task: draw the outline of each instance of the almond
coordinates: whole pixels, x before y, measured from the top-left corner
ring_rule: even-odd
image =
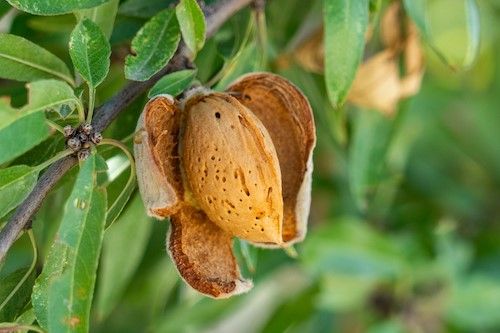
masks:
[[[210,297],[222,298],[248,291],[252,286],[251,282],[242,278],[232,250],[232,238],[237,237],[261,246],[272,247],[287,246],[304,238],[309,210],[312,166],[312,152],[315,142],[315,130],[311,107],[303,94],[287,80],[271,73],[257,73],[242,77],[224,93],[201,90],[196,90],[180,103],[169,96],[158,96],[147,104],[138,122],[134,146],[140,191],[149,215],[162,219],[170,216],[171,226],[167,240],[167,249],[183,279],[196,290]]]

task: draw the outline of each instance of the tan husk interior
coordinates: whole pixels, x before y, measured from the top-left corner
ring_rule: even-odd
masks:
[[[146,106],[138,121],[136,132],[134,136],[134,153],[136,161],[137,179],[142,198],[148,215],[161,219],[167,217],[178,209],[182,198],[182,190],[176,171],[179,167],[178,159],[174,160],[171,156],[177,154],[177,143],[178,139],[175,132],[178,132],[179,128],[177,120],[179,112],[173,99],[162,95],[150,101]]]
[[[233,97],[222,93],[212,93],[193,97],[188,100],[184,109],[186,119],[181,145],[183,170],[190,190],[199,205],[213,222],[230,234],[249,241],[278,244],[282,243],[281,232],[283,213],[283,204],[279,164],[273,144],[266,129],[256,117]]]
[[[167,241],[168,250],[180,273],[187,283],[200,292],[215,298],[221,298],[244,292],[251,288],[251,282],[243,280],[240,276],[238,267],[232,251],[232,237],[210,221],[203,212],[188,206],[183,206],[178,212],[171,217],[171,230]]]
[[[302,236],[297,233],[306,232],[298,229],[298,225],[304,225],[307,221],[297,221],[297,200],[306,172],[311,172],[306,167],[315,143],[315,136],[314,121],[310,105],[307,100],[297,88],[281,77],[270,73],[256,73],[244,76],[228,88],[228,92],[233,92],[235,97],[258,117],[269,133],[276,149],[281,170],[284,207],[283,236],[283,241],[287,242]]]
[[[183,188],[180,170],[180,163],[178,155],[178,142],[181,114],[174,102],[166,98],[160,97],[148,104],[145,116],[146,117],[145,126],[148,133],[154,160],[160,171],[169,184],[174,190],[181,201],[183,194]],[[157,214],[167,216],[177,211],[181,202],[172,207],[167,207],[155,210]]]

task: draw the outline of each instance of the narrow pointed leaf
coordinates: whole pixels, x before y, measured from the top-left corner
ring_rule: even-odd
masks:
[[[183,39],[189,49],[194,57],[203,46],[205,41],[206,25],[204,16],[202,11],[198,4],[195,0],[181,0],[176,9],[176,13]]]
[[[87,18],[97,24],[101,30],[109,41],[113,28],[117,11],[118,9],[119,0],[110,0],[110,1],[99,6],[89,9],[81,10],[75,13],[79,21],[81,21]]]
[[[21,203],[31,191],[36,183],[39,170],[35,168],[24,165],[18,165],[4,169],[0,169],[0,218],[4,216],[11,210]]]
[[[255,55],[256,53],[256,44],[253,42],[251,42],[246,45],[242,45],[241,49],[228,61],[222,71],[223,75],[215,87],[215,90],[225,90],[229,84],[245,73],[254,72],[262,69],[260,65],[259,57]]]
[[[37,319],[41,326],[51,332],[89,332],[89,318],[98,262],[104,231],[106,204],[106,192],[101,188],[97,187],[96,181],[96,160],[95,155],[91,155],[82,165],[72,192],[65,205],[64,216],[52,246],[47,256],[42,273],[36,281],[32,297],[32,302]]]
[[[156,15],[145,24],[139,31],[132,41],[132,49],[135,53],[135,56],[129,55],[125,61],[125,74],[128,79],[139,81],[144,81],[148,79],[156,73],[166,65],[176,51],[180,38],[180,33],[179,26],[176,19],[174,10],[168,9]]]
[[[148,95],[149,98],[162,94],[168,94],[172,96],[177,96],[190,86],[194,79],[196,75],[196,70],[182,70],[175,72],[171,73],[165,76],[157,82],[149,92]]]
[[[47,138],[50,134],[49,129],[46,123],[44,114],[40,112],[36,113],[24,113],[12,108],[6,100],[0,99],[0,164],[4,163],[12,159],[21,155]]]
[[[463,67],[466,68],[470,67],[474,62],[479,54],[480,44],[480,22],[479,9],[476,0],[465,0],[465,11],[467,26],[468,42],[467,47],[467,51],[464,58]]]
[[[122,2],[119,9],[119,14],[130,17],[139,18],[150,18],[156,14],[160,11],[168,8],[172,5],[174,5],[179,1],[175,0],[150,0],[146,1],[142,0],[127,0]]]
[[[368,201],[368,194],[375,189],[382,180],[384,175],[385,158],[390,140],[392,125],[391,121],[376,111],[365,110],[361,110],[356,119],[353,138],[349,154],[349,179],[351,191],[358,207],[363,210],[367,207]]]
[[[0,78],[10,79],[20,81],[32,81],[41,79],[56,78],[61,79],[70,83],[74,82],[70,73],[64,62],[50,52],[39,46],[21,37],[9,34],[0,33]]]
[[[85,81],[94,88],[100,84],[105,78],[109,70],[111,49],[108,40],[97,25],[89,19],[83,19],[76,26],[71,35],[69,46],[69,50],[72,61],[74,65]]]
[[[29,302],[31,291],[35,278],[34,272],[31,272],[27,279],[5,305],[0,311],[0,323],[14,321],[23,311],[23,310]],[[28,271],[29,267],[24,267],[16,270],[5,276],[0,276],[0,304],[2,303]],[[1,328],[0,332],[2,332]]]
[[[430,7],[431,3],[427,0],[403,0],[404,4],[405,10],[417,27],[421,35],[441,61],[455,69],[460,68],[467,68],[471,66],[476,59],[479,52],[480,42],[480,22],[478,6],[476,0],[465,0],[459,1],[463,10],[459,10],[460,7],[450,8],[452,15],[455,15],[454,20],[458,21],[454,28],[449,28],[461,31],[466,35],[463,38],[466,44],[460,56],[457,56],[456,51],[448,50],[447,46],[440,43],[436,37],[437,32],[431,29]]]
[[[126,288],[138,266],[146,248],[148,239],[153,225],[150,220],[144,212],[144,208],[142,202],[141,197],[137,194],[131,201],[116,223],[106,232],[103,245],[103,253],[99,272],[100,278],[99,286],[97,296],[97,310],[98,314],[101,319],[107,316],[111,311],[120,301]],[[126,257],[122,253],[127,253]]]
[[[416,25],[424,38],[428,38],[430,35],[429,19],[427,15],[427,9],[426,0],[403,0],[405,10],[412,20]]]
[[[35,0],[37,1],[29,0],[7,0],[11,5],[21,10],[32,14],[41,15],[56,15],[68,13],[72,12],[76,10],[90,8],[91,8],[102,4],[110,0]]]
[[[34,314],[33,309],[31,306],[30,308],[17,317],[15,321],[16,323],[24,325],[30,325],[34,323],[36,319],[35,315]],[[33,275],[33,280],[30,287],[30,292],[31,294],[32,285],[34,282],[35,275],[34,277]],[[29,295],[28,298],[29,300]]]
[[[108,226],[114,223],[119,216],[125,206],[129,200],[131,195],[136,187],[135,176],[136,175],[132,175],[130,181],[127,183],[109,209],[107,213],[107,224]]]
[[[331,102],[334,107],[340,107],[344,102],[355,77],[356,72],[363,56],[365,41],[365,33],[368,25],[369,7],[368,0],[359,0],[355,1],[347,0],[340,0],[336,1],[324,1],[324,27],[325,31],[324,35],[325,53],[325,76],[327,91]]]
[[[2,18],[11,8],[7,2],[2,2],[4,1],[0,2],[0,18]]]

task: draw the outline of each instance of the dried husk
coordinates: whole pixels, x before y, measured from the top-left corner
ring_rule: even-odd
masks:
[[[352,87],[348,96],[348,100],[354,104],[369,109],[376,109],[387,115],[393,115],[396,110],[398,102],[403,98],[409,97],[414,95],[419,91],[424,71],[424,62],[418,34],[413,24],[408,24],[408,32],[404,45],[402,50],[388,48],[376,54],[363,63],[360,67],[357,73]],[[399,58],[402,51],[404,58],[404,75],[400,76],[399,63]],[[393,46],[398,45],[397,42]]]
[[[399,2],[394,2],[386,9],[384,14],[381,19],[380,26],[380,36],[382,41],[386,48],[394,50],[400,49],[403,45],[405,41],[405,35],[403,29],[403,20],[404,18],[401,6]]]
[[[421,83],[424,73],[425,62],[420,42],[419,34],[415,25],[413,24],[408,24],[408,31],[407,40],[404,49],[404,55],[405,75],[401,81],[401,93],[402,97],[409,97],[415,95],[420,89]]]
[[[392,50],[385,50],[378,53],[362,64],[358,70],[354,83],[349,93],[348,97],[349,101],[356,105],[369,109],[375,109],[389,115],[394,113],[397,104],[401,96],[401,84],[399,76],[399,70],[396,56]]]
[[[302,67],[308,71],[319,74],[323,73],[324,69],[324,44],[323,37],[324,39],[323,27],[321,26],[316,30],[302,43],[298,47],[293,53],[295,59]]]

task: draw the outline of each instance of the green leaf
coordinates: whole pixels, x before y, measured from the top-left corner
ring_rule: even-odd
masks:
[[[371,13],[376,13],[380,11],[382,4],[382,0],[370,0],[369,3],[370,14]]]
[[[160,79],[151,89],[148,94],[149,99],[155,96],[163,94],[168,94],[175,97],[181,93],[190,86],[194,79],[196,75],[196,70],[183,70],[174,72],[167,75]]]
[[[99,273],[100,277],[97,298],[97,310],[98,314],[101,319],[107,316],[120,301],[125,290],[140,262],[147,245],[152,226],[152,222],[145,213],[140,195],[136,195],[132,200],[118,220],[106,233],[103,245],[103,253]],[[126,256],[122,255],[127,252]]]
[[[376,286],[387,281],[393,281],[406,272],[409,252],[411,248],[395,239],[377,231],[367,223],[351,218],[344,218],[325,224],[323,228],[307,237],[303,250],[302,257],[307,270],[315,275],[319,275],[322,286],[322,291],[318,301],[320,307],[335,311],[345,311],[359,309],[366,305],[367,300]]]
[[[176,13],[183,39],[186,45],[191,52],[194,58],[199,50],[202,48],[205,42],[206,26],[204,14],[198,4],[195,0],[181,0],[176,9]]]
[[[473,64],[479,54],[480,40],[480,19],[478,6],[476,0],[463,0],[463,7],[457,6],[454,1],[448,3],[453,5],[450,9],[451,18],[448,20],[441,20],[441,10],[435,10],[438,19],[433,20],[433,16],[432,3],[427,0],[404,0],[404,6],[407,13],[416,25],[424,39],[439,58],[442,61],[453,68],[468,68]],[[448,42],[459,38],[463,40],[464,47],[451,44]],[[449,4],[445,2],[440,2],[444,9]],[[432,23],[437,23],[435,28]]]
[[[69,50],[72,61],[75,67],[81,75],[89,84],[93,88],[97,87],[105,78],[109,70],[111,49],[109,43],[99,27],[94,22],[89,19],[83,19],[76,26],[71,35],[69,46]]]
[[[256,271],[257,266],[259,249],[256,247],[251,245],[247,242],[243,240],[239,240],[233,243],[234,248],[234,252],[239,262],[244,263],[244,265],[239,266],[244,276],[249,275],[254,275]]]
[[[175,17],[175,12],[171,9],[167,9],[156,15],[145,24],[139,31],[132,41],[132,50],[137,54],[134,56],[130,55],[126,57],[125,64],[125,74],[128,79],[139,81],[144,81],[148,79],[156,73],[166,65],[176,51],[180,38],[179,26]]]
[[[32,302],[37,319],[41,326],[51,332],[87,332],[89,328],[89,318],[98,262],[104,231],[106,204],[106,194],[104,190],[96,186],[96,160],[95,155],[91,155],[82,165],[71,194],[66,203],[64,211],[64,216],[52,246],[47,256],[42,273],[36,281],[32,298]]]
[[[131,175],[129,180],[118,196],[109,209],[107,213],[107,221],[106,225],[110,225],[114,223],[114,222],[119,216],[123,209],[127,203],[136,186],[135,175]]]
[[[0,18],[2,18],[11,8],[7,2],[2,2],[4,1],[0,2]]]
[[[47,33],[60,34],[69,34],[73,29],[75,25],[75,21],[73,15],[63,15],[61,16],[34,16],[30,17],[27,23],[28,27],[39,32]]]
[[[100,155],[96,155],[96,164],[97,182],[98,186],[101,186],[106,187],[106,183],[107,184],[109,179],[108,174],[108,166],[105,159]],[[109,199],[109,193],[107,190],[108,194],[108,201]]]
[[[114,181],[113,187],[107,186],[108,200],[112,203],[107,212],[107,219],[106,228],[109,228],[118,217],[127,203],[136,186],[136,170],[133,156],[128,147],[124,146],[119,143],[113,143],[112,139],[110,145],[121,149],[126,156],[122,163],[117,161],[121,161],[121,155],[114,155],[109,161],[111,168],[105,163],[107,163],[103,158],[106,168],[106,185]],[[128,171],[128,178],[126,183],[115,182],[116,177],[128,168],[130,165],[130,171]]]
[[[109,41],[109,39],[113,30],[116,15],[118,8],[119,0],[110,0],[110,1],[99,6],[89,9],[81,10],[75,13],[78,20],[81,21],[87,18],[89,19],[98,25],[100,29]]]
[[[21,155],[37,145],[47,138],[50,134],[49,129],[46,123],[44,114],[40,112],[34,113],[25,113],[12,108],[6,100],[0,98],[0,164],[4,163],[12,159]]]
[[[54,55],[43,48],[21,37],[9,34],[0,33],[0,78],[22,81],[32,81],[41,79],[54,78],[62,79],[71,84],[74,83],[70,73],[64,62]]]
[[[27,85],[29,92],[29,103],[18,110],[11,108],[5,100],[0,100],[0,139],[3,143],[0,147],[0,164],[24,153],[37,145],[47,138],[50,133],[46,122],[45,115],[40,111],[52,111],[57,112],[62,119],[72,113],[76,106],[81,108],[80,101],[74,96],[73,91],[65,82],[54,80],[39,80],[31,83]]]
[[[475,274],[457,283],[452,290],[450,299],[447,304],[446,317],[452,322],[467,331],[472,332],[495,330],[500,324],[500,314],[497,310],[500,305],[500,284],[497,277],[492,277],[485,275]]]
[[[259,57],[256,56],[256,47],[255,43],[251,42],[249,44],[241,47],[232,59],[228,60],[219,74],[223,74],[221,78],[215,87],[215,90],[225,90],[229,84],[245,73],[252,72],[256,71],[260,69],[260,62]]]
[[[64,82],[56,80],[41,80],[26,84],[29,90],[28,99],[28,104],[19,110],[23,113],[33,113],[41,111],[53,111],[58,113],[63,118],[70,114],[80,103],[79,99],[75,96],[73,89],[69,85]],[[67,107],[63,107],[68,105],[72,111],[68,111]]]
[[[35,322],[36,318],[33,311],[33,308],[30,307],[30,308],[16,318],[15,322],[19,324],[30,325],[34,322]],[[34,279],[33,277],[33,282],[31,283],[34,283]],[[31,289],[30,292],[31,294]]]
[[[476,0],[465,0],[465,12],[467,25],[467,31],[468,39],[467,50],[464,58],[463,67],[467,68],[471,66],[475,61],[478,56],[480,48],[480,18],[479,9]]]
[[[33,271],[11,299],[5,305],[0,312],[0,323],[3,322],[14,321],[18,315],[22,314],[24,308],[29,302],[32,288],[34,281],[35,275]],[[0,303],[2,303],[28,271],[29,267],[26,267],[16,270],[4,277],[0,278]]]
[[[350,188],[358,207],[363,210],[367,208],[367,194],[378,185],[382,180],[386,154],[391,134],[392,124],[390,120],[379,113],[375,111],[365,110],[360,110],[356,118],[354,133],[350,149],[348,162],[349,174]]]
[[[22,202],[31,191],[36,183],[39,171],[39,169],[23,165],[19,165],[4,169],[0,169],[0,217],[2,217]]]
[[[119,13],[126,16],[140,18],[149,18],[155,15],[160,11],[169,7],[177,2],[177,0],[127,0],[121,4],[119,9]]]
[[[404,6],[406,11],[409,15],[414,23],[416,24],[422,35],[426,38],[430,35],[429,20],[427,14],[427,6],[426,4],[427,0],[403,0]]]
[[[369,7],[368,0],[360,0],[356,1],[346,0],[340,0],[336,1],[324,1],[324,24],[325,64],[325,77],[327,90],[330,101],[334,107],[340,107],[344,102],[355,77],[356,72],[363,56],[365,41],[365,33],[367,29],[369,13]]]
[[[68,13],[72,12],[76,10],[91,8],[102,4],[110,0],[35,0],[37,1],[29,0],[7,0],[11,5],[21,10],[32,14],[41,15],[56,15]]]

